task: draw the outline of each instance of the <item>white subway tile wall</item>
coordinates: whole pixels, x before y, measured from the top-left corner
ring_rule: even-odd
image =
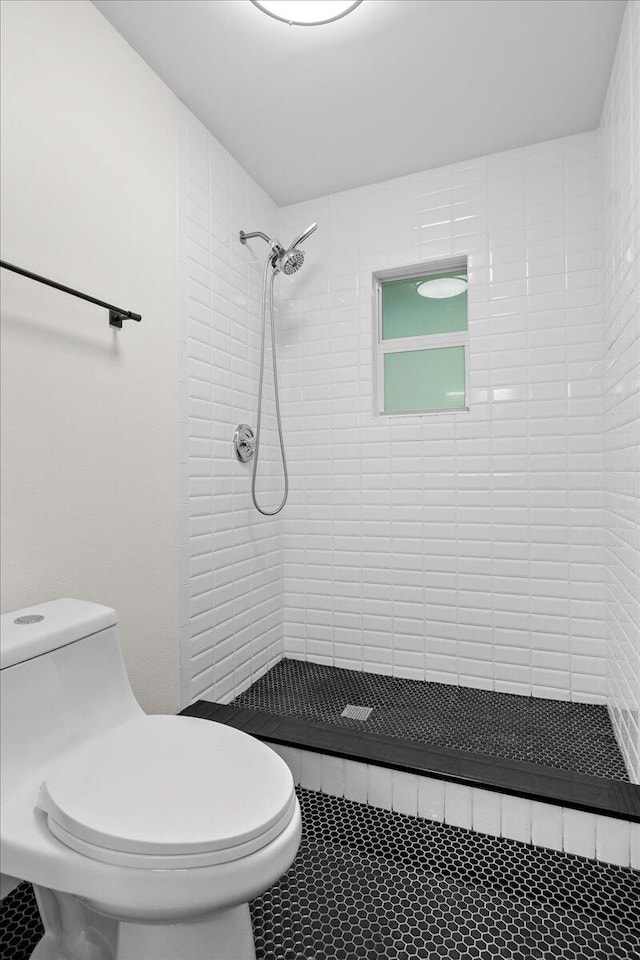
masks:
[[[283,623],[282,530],[280,518],[266,520],[255,511],[250,500],[250,467],[235,460],[230,442],[237,423],[247,422],[256,427],[262,271],[267,249],[261,241],[243,247],[238,240],[239,229],[276,231],[277,206],[193,116],[184,108],[182,122],[178,198],[181,286],[179,348],[181,459],[180,463],[181,559],[182,703],[186,704],[196,699],[228,700],[276,662],[282,655]],[[280,479],[273,440],[273,393],[269,387],[266,408],[267,424],[264,469],[259,488],[267,503],[277,502]]]
[[[603,702],[607,692],[603,581],[601,383],[601,159],[597,132],[528,147],[337,194],[281,209],[279,230],[285,238],[317,219],[320,229],[307,241],[305,268],[280,285],[279,337],[283,347],[283,402],[291,475],[291,494],[284,521],[285,565],[285,651],[289,655],[351,668],[544,697]],[[463,255],[469,260],[470,411],[452,414],[379,418],[373,417],[371,271]]]
[[[617,735],[632,779],[640,783],[640,394],[639,390],[640,346],[640,2],[628,2],[604,111],[602,124],[605,195],[603,292],[604,308],[604,440],[605,462],[604,524],[606,621],[609,658],[609,705]]]
[[[303,787],[405,814],[465,828],[493,836],[499,836],[618,865],[640,869],[640,824],[513,797],[507,795],[356,762],[271,743],[270,747],[282,757],[291,769],[295,782]],[[325,785],[324,776],[328,769],[331,773]],[[353,783],[359,784],[354,796]]]

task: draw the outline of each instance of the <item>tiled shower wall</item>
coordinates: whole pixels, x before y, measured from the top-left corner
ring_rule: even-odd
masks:
[[[181,558],[182,704],[198,698],[227,700],[281,657],[283,633],[282,520],[266,520],[253,509],[250,498],[249,468],[235,460],[230,442],[237,423],[255,424],[259,351],[259,320],[264,246],[242,246],[238,239],[239,229],[275,231],[277,207],[210,133],[185,108],[182,112],[178,198],[181,286],[179,353],[180,372],[181,498]],[[275,463],[266,459],[259,489],[267,503],[278,502],[281,481]],[[266,453],[275,453],[274,436],[268,431]],[[266,415],[272,425],[273,394],[268,395]]]
[[[600,138],[596,132],[501,154],[278,209],[207,131],[185,111],[180,199],[182,298],[183,553],[182,558],[183,699],[228,699],[284,653],[343,666],[527,694],[610,702],[631,769],[638,777],[637,477],[637,389],[630,370],[638,348],[638,62],[633,57],[639,3],[629,3],[603,121],[606,192],[605,237],[605,359],[602,363]],[[372,417],[371,271],[467,253],[470,267],[471,410],[467,413],[387,419]],[[307,263],[298,276],[277,279],[286,435],[292,476],[292,493],[284,519],[263,520],[249,504],[249,469],[234,462],[228,443],[237,422],[255,423],[261,271],[266,248],[258,241],[245,248],[236,243],[239,228],[275,231],[286,239],[315,218],[321,228],[307,243]],[[271,455],[264,491],[274,504],[280,491],[270,401],[267,408]],[[604,370],[606,473],[602,461],[602,381]]]
[[[640,363],[640,2],[628,2],[603,116],[603,142],[605,201],[603,293],[604,305],[604,440],[605,462],[604,536],[606,577],[607,636],[610,661],[609,684],[610,709],[632,779],[640,783],[640,467],[640,384],[637,377]]]
[[[603,702],[607,692],[602,541],[601,356],[602,321],[600,287],[601,167],[597,132],[528,147],[329,196],[281,209],[279,230],[285,238],[315,219],[320,229],[307,243],[305,269],[280,283],[285,424],[292,478],[291,499],[285,515],[285,649],[287,654],[353,668],[539,696]],[[373,417],[371,271],[463,255],[469,259],[470,411],[453,414],[380,418]]]

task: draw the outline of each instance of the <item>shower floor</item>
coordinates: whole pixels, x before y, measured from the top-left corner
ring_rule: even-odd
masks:
[[[385,737],[537,765],[609,780],[628,782],[629,777],[605,706],[543,699],[367,673],[292,659],[283,659],[233,701],[232,705]],[[367,720],[351,720],[340,715],[347,704],[373,708]]]

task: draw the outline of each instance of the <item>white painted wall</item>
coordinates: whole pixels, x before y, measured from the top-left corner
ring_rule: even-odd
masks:
[[[285,517],[285,649],[287,654],[345,667],[546,697],[603,702],[606,694],[602,533],[600,229],[601,203],[599,137],[593,133],[531,146],[326,197],[281,209],[280,230],[286,237],[316,219],[321,227],[307,244],[307,264],[280,292],[285,297],[282,337],[286,345],[283,395],[292,477],[291,501]],[[379,418],[372,417],[371,271],[462,255],[469,258],[470,412],[457,414]]]
[[[630,0],[627,6],[602,120],[605,199],[603,282],[604,306],[604,411],[605,491],[604,507],[607,627],[609,659],[609,700],[616,731],[633,780],[640,781],[640,361],[640,1]]]
[[[126,323],[120,332],[108,327],[107,312],[2,271],[2,377],[3,609],[7,611],[60,596],[80,597],[111,605],[118,611],[127,668],[143,707],[154,712],[177,709],[179,687],[176,378],[177,248],[175,204],[177,99],[87,0],[9,0],[2,4],[2,257],[7,260],[143,314],[142,324]]]
[[[181,276],[180,340],[181,506],[181,581],[182,699],[185,704],[198,698],[227,701],[275,663],[282,655],[283,619],[282,515],[266,519],[253,508],[250,495],[251,465],[237,462],[230,443],[237,424],[248,423],[256,427],[263,266],[269,249],[261,239],[240,245],[238,232],[260,230],[275,237],[278,210],[270,198],[186,108],[182,108],[180,134],[179,223]],[[261,504],[271,509],[281,501],[282,482],[275,428],[270,352],[267,357],[263,439],[258,489]]]

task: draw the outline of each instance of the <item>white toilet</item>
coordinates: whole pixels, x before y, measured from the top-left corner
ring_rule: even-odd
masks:
[[[301,819],[290,770],[277,754],[252,737],[218,723],[187,717],[145,715],[132,694],[120,653],[115,612],[108,607],[66,598],[2,616],[1,667],[2,831],[1,872],[33,883],[46,932],[32,956],[38,960],[242,960],[255,957],[248,902],[274,884],[292,863],[300,842]]]

